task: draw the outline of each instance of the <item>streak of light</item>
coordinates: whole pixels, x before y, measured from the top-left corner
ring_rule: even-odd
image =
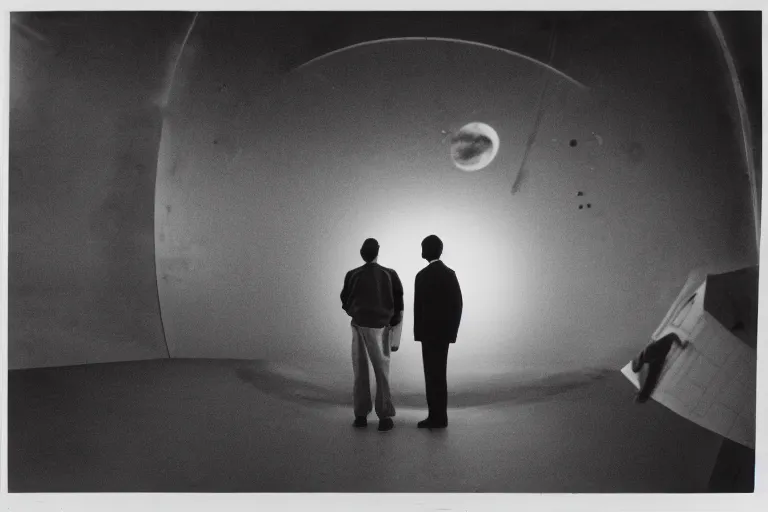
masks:
[[[175,77],[176,71],[191,33],[196,23],[199,13],[200,12],[196,12],[189,26],[177,57],[174,63],[167,88],[161,99],[160,103],[163,107],[167,106],[172,88]]]
[[[752,203],[755,228],[755,238],[758,255],[760,248],[760,210],[758,196],[754,162],[751,147],[751,131],[749,125],[745,99],[734,61],[719,23],[714,13],[710,11],[708,14],[709,19],[718,41],[728,67],[734,93],[736,97],[740,120],[744,153],[750,184],[752,199]]]
[[[13,25],[26,35],[31,37],[41,42],[49,43],[47,38],[38,32],[34,30],[28,26],[22,23],[14,18],[12,18],[11,21]]]
[[[538,134],[540,123],[543,116],[543,100],[549,86],[549,77],[547,76],[541,90],[537,100],[536,115],[531,133],[527,141],[523,156],[521,160],[517,176],[512,185],[511,190],[512,195],[519,191],[525,176],[523,174],[525,168],[533,145]],[[557,40],[556,25],[552,31],[549,46],[549,54],[548,61],[552,62],[554,57]]]
[[[572,77],[546,63],[534,58],[512,50],[478,42],[452,38],[432,37],[399,37],[397,38],[388,38],[380,39],[358,43],[332,51],[312,59],[297,67],[293,71],[299,70],[319,61],[339,53],[355,48],[376,44],[415,41],[430,41],[447,42],[472,45],[504,53],[527,60],[543,67],[572,83],[583,90],[588,90],[588,87]]]

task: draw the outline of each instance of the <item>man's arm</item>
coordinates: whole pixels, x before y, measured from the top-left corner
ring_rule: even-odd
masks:
[[[394,315],[390,324],[392,326],[398,325],[402,321],[403,317],[404,304],[403,299],[403,286],[398,274],[392,269],[391,274],[393,290],[394,306]]]
[[[414,315],[413,319],[414,323],[414,338],[416,341],[420,341],[420,336],[422,328],[422,311],[423,291],[421,287],[420,277],[418,273],[415,279],[414,294]]]
[[[673,340],[675,344],[679,346],[683,349],[686,349],[690,343],[690,340],[683,340],[678,336],[676,334]]]
[[[674,332],[670,332],[658,340],[654,341],[652,340],[650,345],[657,346],[663,346],[666,344],[671,348],[672,345],[676,345],[684,349],[687,347],[690,342],[689,340],[684,341],[680,338],[678,334]]]
[[[348,272],[345,276],[343,288],[341,292],[340,297],[342,305],[342,309],[349,314],[347,310],[348,302],[351,293],[351,289],[349,281],[350,281],[350,276],[351,272]]]
[[[463,299],[461,289],[455,272],[451,272],[450,286],[451,286],[450,294],[452,305],[452,318],[454,322],[453,326],[454,332],[458,332],[460,324],[463,308]]]

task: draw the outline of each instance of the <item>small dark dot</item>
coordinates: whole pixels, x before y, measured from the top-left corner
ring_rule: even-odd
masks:
[[[568,144],[572,147],[576,147],[577,145],[577,140],[575,139],[571,139],[570,143]]]
[[[591,204],[588,203],[587,206],[587,208],[591,208]]]
[[[214,145],[217,145],[218,143],[218,139],[214,139],[213,142]]]
[[[579,205],[579,209],[583,209],[583,205]]]
[[[576,195],[578,196],[576,197],[579,197],[584,195],[582,191],[578,191]]]

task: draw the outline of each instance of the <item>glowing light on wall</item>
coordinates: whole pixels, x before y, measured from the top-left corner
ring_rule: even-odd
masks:
[[[430,234],[437,234],[444,242],[443,261],[457,273],[464,300],[464,312],[457,342],[452,348],[451,371],[456,375],[472,374],[480,360],[487,359],[510,343],[510,339],[497,335],[501,329],[524,318],[527,305],[521,298],[532,283],[520,269],[525,267],[522,254],[518,254],[515,248],[522,246],[522,239],[514,226],[510,226],[507,218],[489,222],[481,199],[447,204],[437,196],[423,201],[410,201],[406,198],[394,199],[399,207],[387,212],[386,216],[370,216],[355,224],[352,232],[339,237],[338,241],[330,240],[321,259],[332,267],[329,272],[338,277],[362,262],[358,254],[359,245],[369,236],[377,239],[381,247],[378,263],[397,271],[403,283],[405,311],[402,345],[404,349],[397,360],[402,381],[420,382],[421,361],[417,354],[408,354],[421,350],[413,341],[413,299],[415,275],[428,263],[421,258],[421,241]],[[341,352],[346,350],[349,341],[343,335],[338,341]],[[346,318],[340,317],[340,322],[346,322]]]

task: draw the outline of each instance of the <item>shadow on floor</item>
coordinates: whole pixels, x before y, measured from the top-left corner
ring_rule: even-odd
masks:
[[[616,371],[604,368],[572,372],[563,372],[523,381],[510,379],[496,378],[489,382],[474,384],[470,390],[467,385],[458,388],[449,381],[449,399],[451,408],[458,408],[491,405],[499,403],[522,404],[544,401],[554,396],[588,386]],[[331,389],[289,377],[272,370],[266,361],[234,362],[236,375],[239,379],[263,392],[274,395],[287,400],[309,402],[346,406],[350,403],[351,389]],[[393,393],[393,399],[398,406],[409,407],[423,407],[425,403],[424,393]]]
[[[382,436],[372,427],[361,433],[351,427],[350,390],[330,389],[285,376],[287,369],[264,361],[212,360],[152,360],[144,361],[9,371],[8,448],[9,491],[21,492],[704,492],[721,443],[719,437],[653,402],[640,407],[633,403],[634,389],[618,372],[590,371],[561,374],[518,382],[499,380],[451,391],[451,428],[437,434],[415,428],[424,408],[422,395],[413,393],[395,397],[402,408],[393,431]],[[437,477],[434,467],[444,468]]]

